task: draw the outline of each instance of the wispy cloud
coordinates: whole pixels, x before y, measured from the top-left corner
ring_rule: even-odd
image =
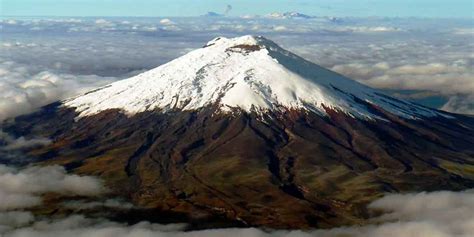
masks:
[[[0,141],[3,145],[0,149],[1,150],[9,151],[14,150],[23,149],[27,148],[38,147],[50,144],[51,140],[46,138],[42,138],[40,137],[28,139],[24,137],[15,138],[6,133],[4,133],[1,129],[0,132]]]

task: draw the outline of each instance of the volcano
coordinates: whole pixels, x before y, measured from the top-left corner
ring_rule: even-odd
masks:
[[[119,81],[76,97],[48,105],[37,112],[5,121],[1,126],[2,130],[16,137],[45,137],[51,139],[53,143],[24,151],[37,162],[44,164],[61,164],[74,173],[101,176],[115,194],[128,199],[140,207],[182,214],[189,220],[205,221],[214,216],[220,216],[244,226],[261,226],[275,228],[321,228],[362,223],[369,215],[365,205],[387,193],[442,190],[460,190],[474,187],[474,118],[431,109],[411,102],[394,98],[319,66],[285,50],[266,38],[253,36],[244,36],[231,39],[220,37],[209,42],[203,47],[156,68],[125,80]]]

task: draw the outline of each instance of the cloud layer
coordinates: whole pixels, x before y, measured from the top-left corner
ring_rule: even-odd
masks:
[[[460,192],[447,191],[400,194],[388,194],[384,197],[371,203],[368,208],[383,214],[369,219],[367,225],[320,230],[266,230],[255,228],[239,228],[186,231],[187,224],[170,224],[166,225],[151,223],[145,221],[132,225],[112,221],[105,218],[95,217],[89,217],[80,214],[37,216],[31,212],[29,208],[40,206],[42,202],[43,194],[54,193],[63,197],[71,197],[75,199],[56,204],[70,210],[83,211],[99,208],[122,209],[136,208],[131,204],[123,201],[111,199],[104,199],[107,190],[103,185],[102,181],[94,177],[69,174],[60,166],[29,167],[21,169],[0,165],[0,235],[7,237],[31,237],[46,236],[50,237],[59,236],[82,237],[88,236],[103,237],[113,236],[118,237],[188,237],[239,236],[262,237],[278,236],[285,237],[400,237],[449,237],[453,236],[466,237],[472,236],[474,230],[474,190],[468,190]],[[90,197],[91,199],[79,199],[75,197]]]
[[[24,237],[33,236],[69,236],[73,237],[88,236],[104,237],[108,236],[123,237],[189,237],[238,236],[261,237],[279,236],[284,237],[376,237],[384,236],[389,237],[450,237],[454,236],[465,237],[472,236],[474,229],[474,215],[472,211],[474,207],[474,195],[472,191],[458,192],[441,192],[398,195],[388,195],[372,203],[370,207],[387,213],[370,221],[379,223],[357,227],[347,227],[324,230],[302,231],[298,230],[290,231],[266,230],[254,228],[220,229],[193,231],[185,231],[186,225],[182,224],[161,225],[144,222],[133,225],[128,225],[114,222],[104,219],[93,219],[80,215],[73,215],[60,219],[39,219],[27,212],[8,212],[0,213],[0,233],[7,237],[14,236]]]
[[[376,234],[380,233],[380,236],[390,236],[390,232],[399,229],[400,234],[396,235],[392,233],[391,236],[414,236],[422,234],[426,236],[471,236],[474,232],[474,194],[474,190],[471,190],[457,193],[444,191],[440,192],[412,194],[407,194],[403,195],[399,194],[389,195],[370,204],[369,207],[386,211],[387,213],[375,219],[381,222],[398,222],[386,226],[374,232]]]
[[[30,167],[20,170],[2,165],[0,165],[0,211],[4,211],[15,210],[35,206],[41,204],[41,195],[47,193],[55,193],[67,196],[96,196],[104,193],[105,189],[99,179],[92,177],[67,174],[64,168],[60,166]]]
[[[384,89],[417,91],[430,92],[424,95],[441,96],[447,101],[442,109],[462,113],[474,113],[474,61],[472,35],[472,22],[464,20],[449,20],[370,18],[335,18],[323,17],[308,19],[269,19],[264,17],[246,16],[242,18],[219,17],[169,18],[65,18],[0,19],[1,36],[0,45],[0,120],[33,111],[42,105],[82,93],[92,88],[148,70],[201,46],[211,39],[221,35],[231,37],[246,34],[263,35],[310,60],[371,86]]]

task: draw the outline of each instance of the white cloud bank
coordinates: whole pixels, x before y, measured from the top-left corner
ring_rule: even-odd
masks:
[[[474,235],[474,190],[460,192],[449,192],[445,191],[429,193],[409,194],[402,195],[398,194],[389,195],[372,203],[369,207],[386,211],[388,213],[381,216],[375,220],[385,222],[395,222],[375,229],[374,233],[383,236],[430,236],[435,237],[440,236],[453,236],[466,237]],[[392,234],[401,232],[397,235]]]
[[[167,18],[162,19],[160,20],[160,24],[165,25],[172,25],[177,24],[171,20]]]
[[[369,220],[372,224],[364,226],[346,227],[324,230],[313,230],[307,231],[295,230],[291,231],[283,230],[264,230],[256,228],[238,228],[185,231],[186,224],[173,224],[165,225],[143,222],[133,225],[115,222],[101,218],[89,218],[82,215],[72,215],[61,218],[53,217],[35,216],[24,208],[40,205],[41,201],[40,194],[54,192],[65,195],[97,196],[104,193],[104,188],[99,180],[92,177],[67,174],[63,168],[57,166],[41,167],[32,167],[20,170],[7,167],[2,165],[0,169],[0,235],[4,237],[57,237],[61,236],[78,237],[216,237],[224,236],[229,237],[269,237],[273,236],[282,237],[432,237],[472,237],[474,230],[474,190],[459,192],[444,191],[427,193],[411,194],[390,194],[370,204],[368,208],[381,211],[385,214]],[[94,208],[100,206],[115,208],[121,202],[113,201],[82,203],[73,201],[63,204],[73,208]]]
[[[358,63],[344,64],[333,66],[332,70],[348,76],[357,79],[363,83],[376,88],[389,89],[426,91],[449,98],[448,101],[441,109],[450,112],[469,114],[474,114],[474,72],[471,65],[467,63],[462,64],[450,63],[407,64],[397,66],[384,62],[372,64],[362,64]]]
[[[331,69],[343,74],[357,78],[365,83],[378,88],[391,89],[395,88],[399,89],[439,91],[440,93],[448,95],[457,94],[471,94],[474,90],[474,80],[473,76],[470,72],[469,65],[451,65],[442,63],[420,64],[409,64],[397,66],[393,66],[384,62],[371,65],[354,63],[350,64],[336,65]]]
[[[0,211],[7,211],[36,206],[41,204],[41,195],[47,193],[56,193],[68,196],[97,196],[104,193],[106,190],[103,186],[101,180],[93,177],[67,174],[64,168],[60,166],[30,167],[20,170],[2,165],[0,165]]]
[[[90,75],[92,76],[64,74],[47,71],[36,72],[33,68],[10,61],[0,62],[0,121],[6,118],[15,116],[33,111],[39,107],[55,101],[59,100],[79,94],[111,82],[113,78],[106,78]]]

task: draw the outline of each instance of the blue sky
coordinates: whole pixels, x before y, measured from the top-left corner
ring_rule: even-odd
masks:
[[[5,16],[194,16],[201,15],[209,11],[223,12],[228,4],[232,6],[231,15],[238,16],[248,14],[265,14],[273,12],[296,11],[311,15],[338,16],[356,16],[360,17],[373,16],[402,17],[414,16],[418,17],[447,18],[455,17],[472,18],[474,10],[474,0],[226,0],[106,0],[0,0],[0,15]]]

